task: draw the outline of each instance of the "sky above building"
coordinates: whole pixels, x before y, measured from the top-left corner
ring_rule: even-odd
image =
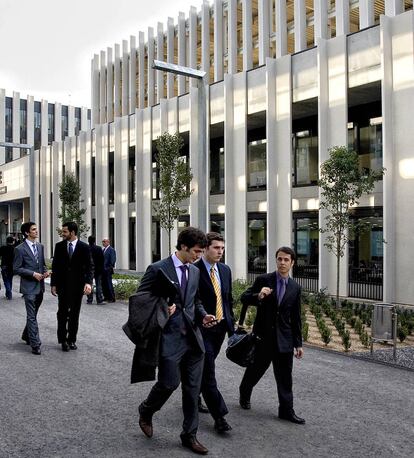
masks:
[[[6,89],[6,95],[10,96],[17,90],[24,99],[28,94],[34,96],[36,100],[46,99],[51,102],[90,107],[91,61],[93,55],[126,39],[133,35],[138,37],[138,31],[143,31],[146,38],[148,27],[152,26],[156,32],[157,23],[162,22],[165,28],[168,17],[172,17],[176,23],[180,10],[188,17],[190,6],[195,6],[199,11],[202,0],[35,0],[0,0],[0,88]]]

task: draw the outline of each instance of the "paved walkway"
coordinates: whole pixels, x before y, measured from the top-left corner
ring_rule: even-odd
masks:
[[[129,378],[133,347],[120,329],[127,317],[127,305],[118,303],[101,306],[85,304],[82,309],[77,352],[62,353],[56,341],[56,299],[47,292],[39,314],[40,331],[43,343],[41,356],[34,356],[20,339],[25,317],[23,301],[16,292],[13,301],[0,300],[0,457],[38,458],[115,457],[184,457],[193,455],[178,443],[182,419],[180,408],[180,391],[175,393],[160,413],[154,417],[155,436],[149,441],[138,429],[137,404],[145,397],[152,383],[130,385]],[[244,370],[227,361],[222,352],[218,361],[218,378],[230,411],[228,419],[234,430],[225,437],[215,435],[210,416],[201,414],[199,440],[210,449],[209,456],[216,457],[408,457],[414,454],[414,373],[307,348],[305,358],[295,363],[294,372],[295,407],[298,414],[306,418],[306,426],[299,426],[278,420],[274,381],[270,370],[256,388],[252,400],[252,411],[242,411],[238,405],[238,386]]]

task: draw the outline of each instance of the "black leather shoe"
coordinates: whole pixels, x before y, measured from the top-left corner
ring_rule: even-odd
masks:
[[[292,412],[279,412],[279,418],[285,420],[289,421],[296,424],[305,424],[305,419],[301,418],[296,415],[294,411],[290,411]]]
[[[240,397],[239,400],[240,407],[245,410],[250,410],[251,408],[251,404],[250,400],[242,397]]]
[[[75,343],[70,343],[68,344],[71,351],[72,350],[77,350],[78,347],[77,346]]]
[[[65,342],[61,344],[62,350],[62,351],[67,352],[68,352],[70,348],[67,342]]]
[[[30,343],[29,339],[22,335],[21,339],[27,344],[25,345],[30,345]]]
[[[232,430],[232,428],[228,423],[224,417],[221,417],[217,418],[214,424],[214,427],[217,432],[221,434]]]
[[[185,447],[189,449],[193,452],[199,454],[204,455],[208,454],[208,449],[201,444],[197,439],[195,436],[181,436],[181,440],[183,447]]]
[[[141,415],[140,414],[139,421],[139,425],[143,433],[150,439],[153,435],[153,431],[152,418],[150,417],[145,417]]]
[[[41,355],[41,351],[40,347],[32,347],[32,354],[37,355]]]
[[[209,413],[209,409],[207,407],[203,402],[201,396],[199,396],[198,401],[198,412],[201,413]]]

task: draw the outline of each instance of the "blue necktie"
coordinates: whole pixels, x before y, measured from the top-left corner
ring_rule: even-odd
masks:
[[[280,304],[283,299],[286,289],[286,282],[284,278],[280,278],[279,280],[278,297],[278,304]]]
[[[181,269],[182,274],[181,279],[181,283],[180,285],[183,297],[185,296],[186,289],[187,285],[187,269],[188,269],[187,265],[182,265],[178,267]]]
[[[72,242],[69,242],[68,247],[68,251],[69,257],[71,260],[71,258],[73,254],[73,247]]]
[[[33,253],[35,257],[37,262],[38,262],[38,252],[37,248],[36,243],[33,243],[32,246]]]

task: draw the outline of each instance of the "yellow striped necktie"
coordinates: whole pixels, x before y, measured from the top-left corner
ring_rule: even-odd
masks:
[[[220,286],[215,274],[214,267],[215,266],[212,266],[210,272],[210,277],[216,296],[216,319],[219,321],[223,319],[223,312],[222,299]]]

